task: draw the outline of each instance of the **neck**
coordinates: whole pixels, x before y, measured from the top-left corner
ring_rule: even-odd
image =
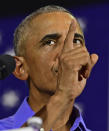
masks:
[[[38,116],[42,118],[43,119],[45,119],[46,115],[46,106],[51,96],[49,94],[39,91],[36,87],[31,85],[30,87],[29,96],[28,102],[33,111],[36,112],[35,116]],[[55,124],[53,128],[54,130],[58,130],[56,129],[59,128],[67,124],[69,120],[69,118],[73,109],[73,108],[74,100],[73,103],[72,101],[66,110]]]
[[[29,93],[29,97],[28,102],[33,111],[37,113],[38,112],[47,104],[49,99],[50,99],[50,95],[49,95],[46,93],[40,91],[35,87],[32,85],[30,87]]]

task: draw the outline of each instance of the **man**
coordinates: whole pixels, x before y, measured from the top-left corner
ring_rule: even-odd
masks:
[[[72,16],[70,12],[63,8],[58,6],[46,6],[39,9],[35,12],[25,18],[18,27],[15,32],[14,37],[14,47],[16,55],[15,57],[16,63],[16,68],[14,74],[17,78],[23,80],[27,80],[29,88],[29,97],[26,98],[16,113],[12,116],[8,118],[4,119],[0,121],[0,129],[9,129],[18,128],[26,126],[26,122],[30,117],[35,116],[40,116],[43,120],[43,128],[47,131],[51,130],[56,131],[88,131],[80,114],[77,108],[74,107],[74,103],[76,98],[81,94],[85,86],[87,80],[93,67],[98,60],[98,56],[95,54],[90,55],[86,48],[83,33],[81,29],[79,24],[74,16]]]

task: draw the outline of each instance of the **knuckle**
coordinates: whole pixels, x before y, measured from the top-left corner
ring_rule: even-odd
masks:
[[[84,58],[84,62],[85,64],[88,63],[89,59],[89,56],[87,54]]]
[[[69,58],[65,57],[64,58],[62,61],[62,65],[65,67],[70,69],[72,66],[72,62]]]

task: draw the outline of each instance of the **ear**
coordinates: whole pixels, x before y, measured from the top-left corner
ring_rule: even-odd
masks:
[[[16,67],[13,73],[15,77],[21,80],[27,80],[28,78],[28,72],[26,63],[23,57],[14,56],[14,58],[16,62]]]

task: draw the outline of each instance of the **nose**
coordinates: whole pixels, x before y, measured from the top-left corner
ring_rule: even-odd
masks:
[[[56,49],[55,52],[54,63],[53,61],[54,65],[53,63],[53,69],[55,73],[58,73],[59,61],[59,59],[61,55],[63,48],[64,43],[61,42]]]

